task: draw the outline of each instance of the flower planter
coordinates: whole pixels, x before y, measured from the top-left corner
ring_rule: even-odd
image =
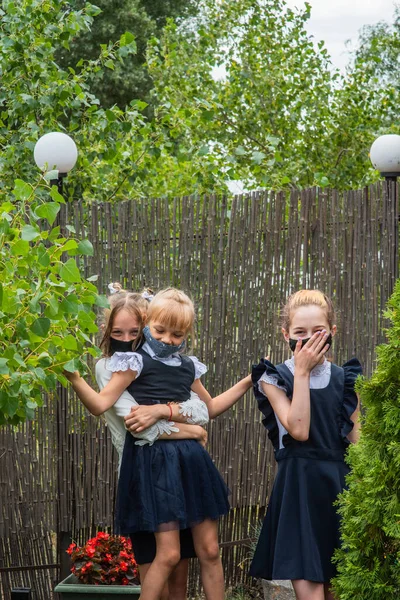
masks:
[[[82,600],[91,594],[96,597],[96,600],[139,600],[141,590],[140,586],[118,585],[93,585],[80,583],[78,579],[72,574],[55,587],[54,591],[58,593],[63,600]]]

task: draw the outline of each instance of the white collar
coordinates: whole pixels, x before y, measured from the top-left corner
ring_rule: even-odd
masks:
[[[317,365],[311,370],[310,375],[311,377],[316,378],[324,376],[330,374],[331,370],[331,363],[325,358],[323,363]],[[285,365],[288,367],[292,374],[294,374],[295,364],[295,360],[293,355],[291,358],[285,361]]]
[[[168,357],[164,358],[157,357],[152,349],[148,343],[149,342],[145,342],[142,347],[143,350],[148,354],[149,354],[152,359],[157,360],[161,362],[170,366],[179,366],[182,364],[181,355],[177,352],[173,354]]]

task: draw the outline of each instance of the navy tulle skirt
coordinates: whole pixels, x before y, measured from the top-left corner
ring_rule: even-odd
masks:
[[[158,440],[151,446],[147,445],[141,446],[135,445],[135,438],[127,432],[121,467],[118,490],[116,513],[116,530],[124,536],[138,531],[161,531],[167,529],[184,529],[192,527],[208,518],[216,519],[229,512],[228,490],[226,485],[206,450],[196,440]]]

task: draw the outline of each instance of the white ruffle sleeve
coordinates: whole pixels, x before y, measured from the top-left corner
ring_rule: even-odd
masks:
[[[137,372],[136,378],[139,377],[143,367],[143,359],[141,355],[137,353],[133,352],[115,352],[112,357],[107,360],[107,368],[112,372],[124,371],[131,370]]]
[[[124,424],[123,417],[129,414],[133,406],[139,406],[133,397],[128,391],[124,391],[112,407],[104,413],[105,418],[110,430],[112,441],[118,453],[120,464],[127,431]],[[130,432],[138,441],[134,442],[138,445],[153,444],[161,435],[165,433],[169,435],[173,432],[179,431],[174,422],[163,419],[139,433]],[[95,368],[96,380],[100,389],[104,388],[110,380],[112,375],[112,371],[109,367],[110,359],[103,358],[97,362]]]
[[[198,395],[192,392],[190,398],[186,401],[179,403],[179,412],[182,416],[186,418],[187,423],[192,424],[204,426],[209,423],[209,415],[207,405],[200,399]]]
[[[200,378],[202,375],[206,373],[208,369],[206,365],[201,362],[194,356],[188,356],[189,359],[191,359],[194,365],[195,369],[195,380]]]
[[[286,393],[287,393],[286,387],[283,386],[278,383],[278,376],[270,375],[265,372],[264,372],[258,381],[258,387],[260,392],[265,396],[266,396],[262,386],[262,382],[272,385],[282,390]]]

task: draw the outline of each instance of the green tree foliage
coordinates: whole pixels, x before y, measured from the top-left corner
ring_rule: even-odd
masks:
[[[154,41],[149,54],[149,68],[154,80],[157,97],[160,102],[170,101],[175,112],[186,115],[182,136],[202,140],[204,154],[211,153],[228,178],[242,180],[247,187],[281,187],[288,184],[304,187],[316,184],[338,187],[357,187],[371,180],[372,171],[368,163],[368,150],[381,125],[384,90],[372,103],[368,77],[358,68],[344,77],[333,69],[323,43],[315,46],[306,31],[305,24],[310,15],[310,5],[303,10],[289,9],[284,0],[252,0],[222,1],[204,0],[195,26],[187,28],[170,23],[160,44]]]
[[[383,111],[381,109],[382,126],[390,128],[397,122],[400,87],[400,74],[399,70],[400,54],[400,6],[396,5],[394,13],[392,24],[382,21],[376,24],[364,27],[360,34],[356,50],[352,53],[352,58],[348,71],[351,75],[358,74],[359,78],[368,81],[370,93],[367,100],[374,105],[381,102]]]
[[[61,232],[56,220],[64,199],[39,174],[33,160],[33,148],[39,137],[49,131],[65,131],[73,137],[79,149],[79,161],[64,185],[66,199],[112,200],[161,194],[178,195],[195,188],[203,173],[206,186],[213,183],[213,164],[209,161],[209,177],[195,146],[175,139],[176,118],[169,115],[166,107],[161,107],[151,122],[141,113],[146,104],[135,100],[124,111],[116,107],[104,109],[91,91],[89,81],[95,72],[114,65],[136,50],[133,35],[126,32],[115,42],[102,47],[98,59],[83,62],[75,69],[61,69],[55,60],[55,52],[61,47],[67,48],[74,36],[90,29],[97,8],[87,3],[82,11],[72,11],[63,0],[21,0],[17,2],[3,0],[0,11],[0,147],[0,345],[0,425],[7,423],[15,425],[34,415],[34,409],[42,403],[43,390],[53,393],[58,382],[65,383],[64,370],[85,369],[81,356],[88,353],[98,355],[90,337],[96,330],[96,307],[105,306],[106,298],[99,296],[93,282],[82,277],[80,257],[93,253],[90,241],[77,239],[71,227]]]
[[[98,57],[100,46],[119,39],[127,30],[135,36],[137,52],[124,57],[122,61],[115,63],[112,69],[101,70],[92,78],[91,90],[100,100],[102,106],[109,107],[116,104],[122,109],[135,99],[139,99],[148,103],[150,101],[149,92],[152,88],[152,82],[145,64],[147,41],[154,36],[159,37],[168,17],[178,21],[187,18],[196,12],[198,3],[193,0],[96,0],[96,4],[102,12],[95,18],[89,30],[82,32],[72,39],[68,48],[60,52],[60,64],[65,68],[69,66],[74,68],[81,59],[94,60]],[[75,10],[83,10],[86,3],[82,0],[71,0],[70,5]]]
[[[42,405],[43,391],[51,392],[55,390],[57,382],[67,383],[62,371],[85,370],[85,365],[81,357],[88,352],[97,357],[99,352],[92,342],[93,333],[97,332],[95,306],[108,306],[106,297],[98,295],[96,288],[91,281],[82,279],[79,268],[79,257],[93,254],[93,248],[88,239],[79,240],[69,232],[67,237],[60,233],[60,227],[54,224],[64,199],[42,179],[34,186],[17,179],[11,194],[4,197],[0,207],[0,387],[0,425],[7,423],[15,425],[34,416],[35,407]]]
[[[388,332],[388,342],[377,349],[378,363],[375,371],[369,380],[361,380],[358,386],[365,412],[360,442],[350,449],[348,460],[352,470],[347,480],[350,488],[341,495],[340,510],[342,518],[342,534],[343,546],[337,554],[339,573],[336,582],[336,589],[341,600],[396,600],[400,597],[400,377],[400,281],[398,281],[393,295],[389,302],[387,316],[393,324]]]
[[[103,108],[91,89],[90,82],[96,73],[113,68],[136,50],[133,34],[126,32],[116,41],[102,47],[96,60],[81,61],[76,68],[61,69],[56,60],[56,53],[61,48],[68,49],[75,36],[89,32],[98,9],[89,3],[80,11],[71,10],[63,0],[22,0],[18,2],[3,0],[1,12],[0,47],[1,90],[0,95],[0,191],[11,190],[16,177],[29,182],[37,177],[32,158],[33,148],[38,138],[49,131],[64,131],[72,136],[79,149],[78,164],[69,176],[65,187],[68,198],[83,198],[88,201],[103,200],[114,201],[127,198],[149,196],[172,196],[209,189],[218,189],[218,171],[211,157],[204,158],[199,151],[202,144],[189,138],[183,139],[179,134],[184,115],[171,114],[169,103],[160,104],[151,121],[142,114],[147,104],[134,99],[124,111],[115,106],[109,109]]]

